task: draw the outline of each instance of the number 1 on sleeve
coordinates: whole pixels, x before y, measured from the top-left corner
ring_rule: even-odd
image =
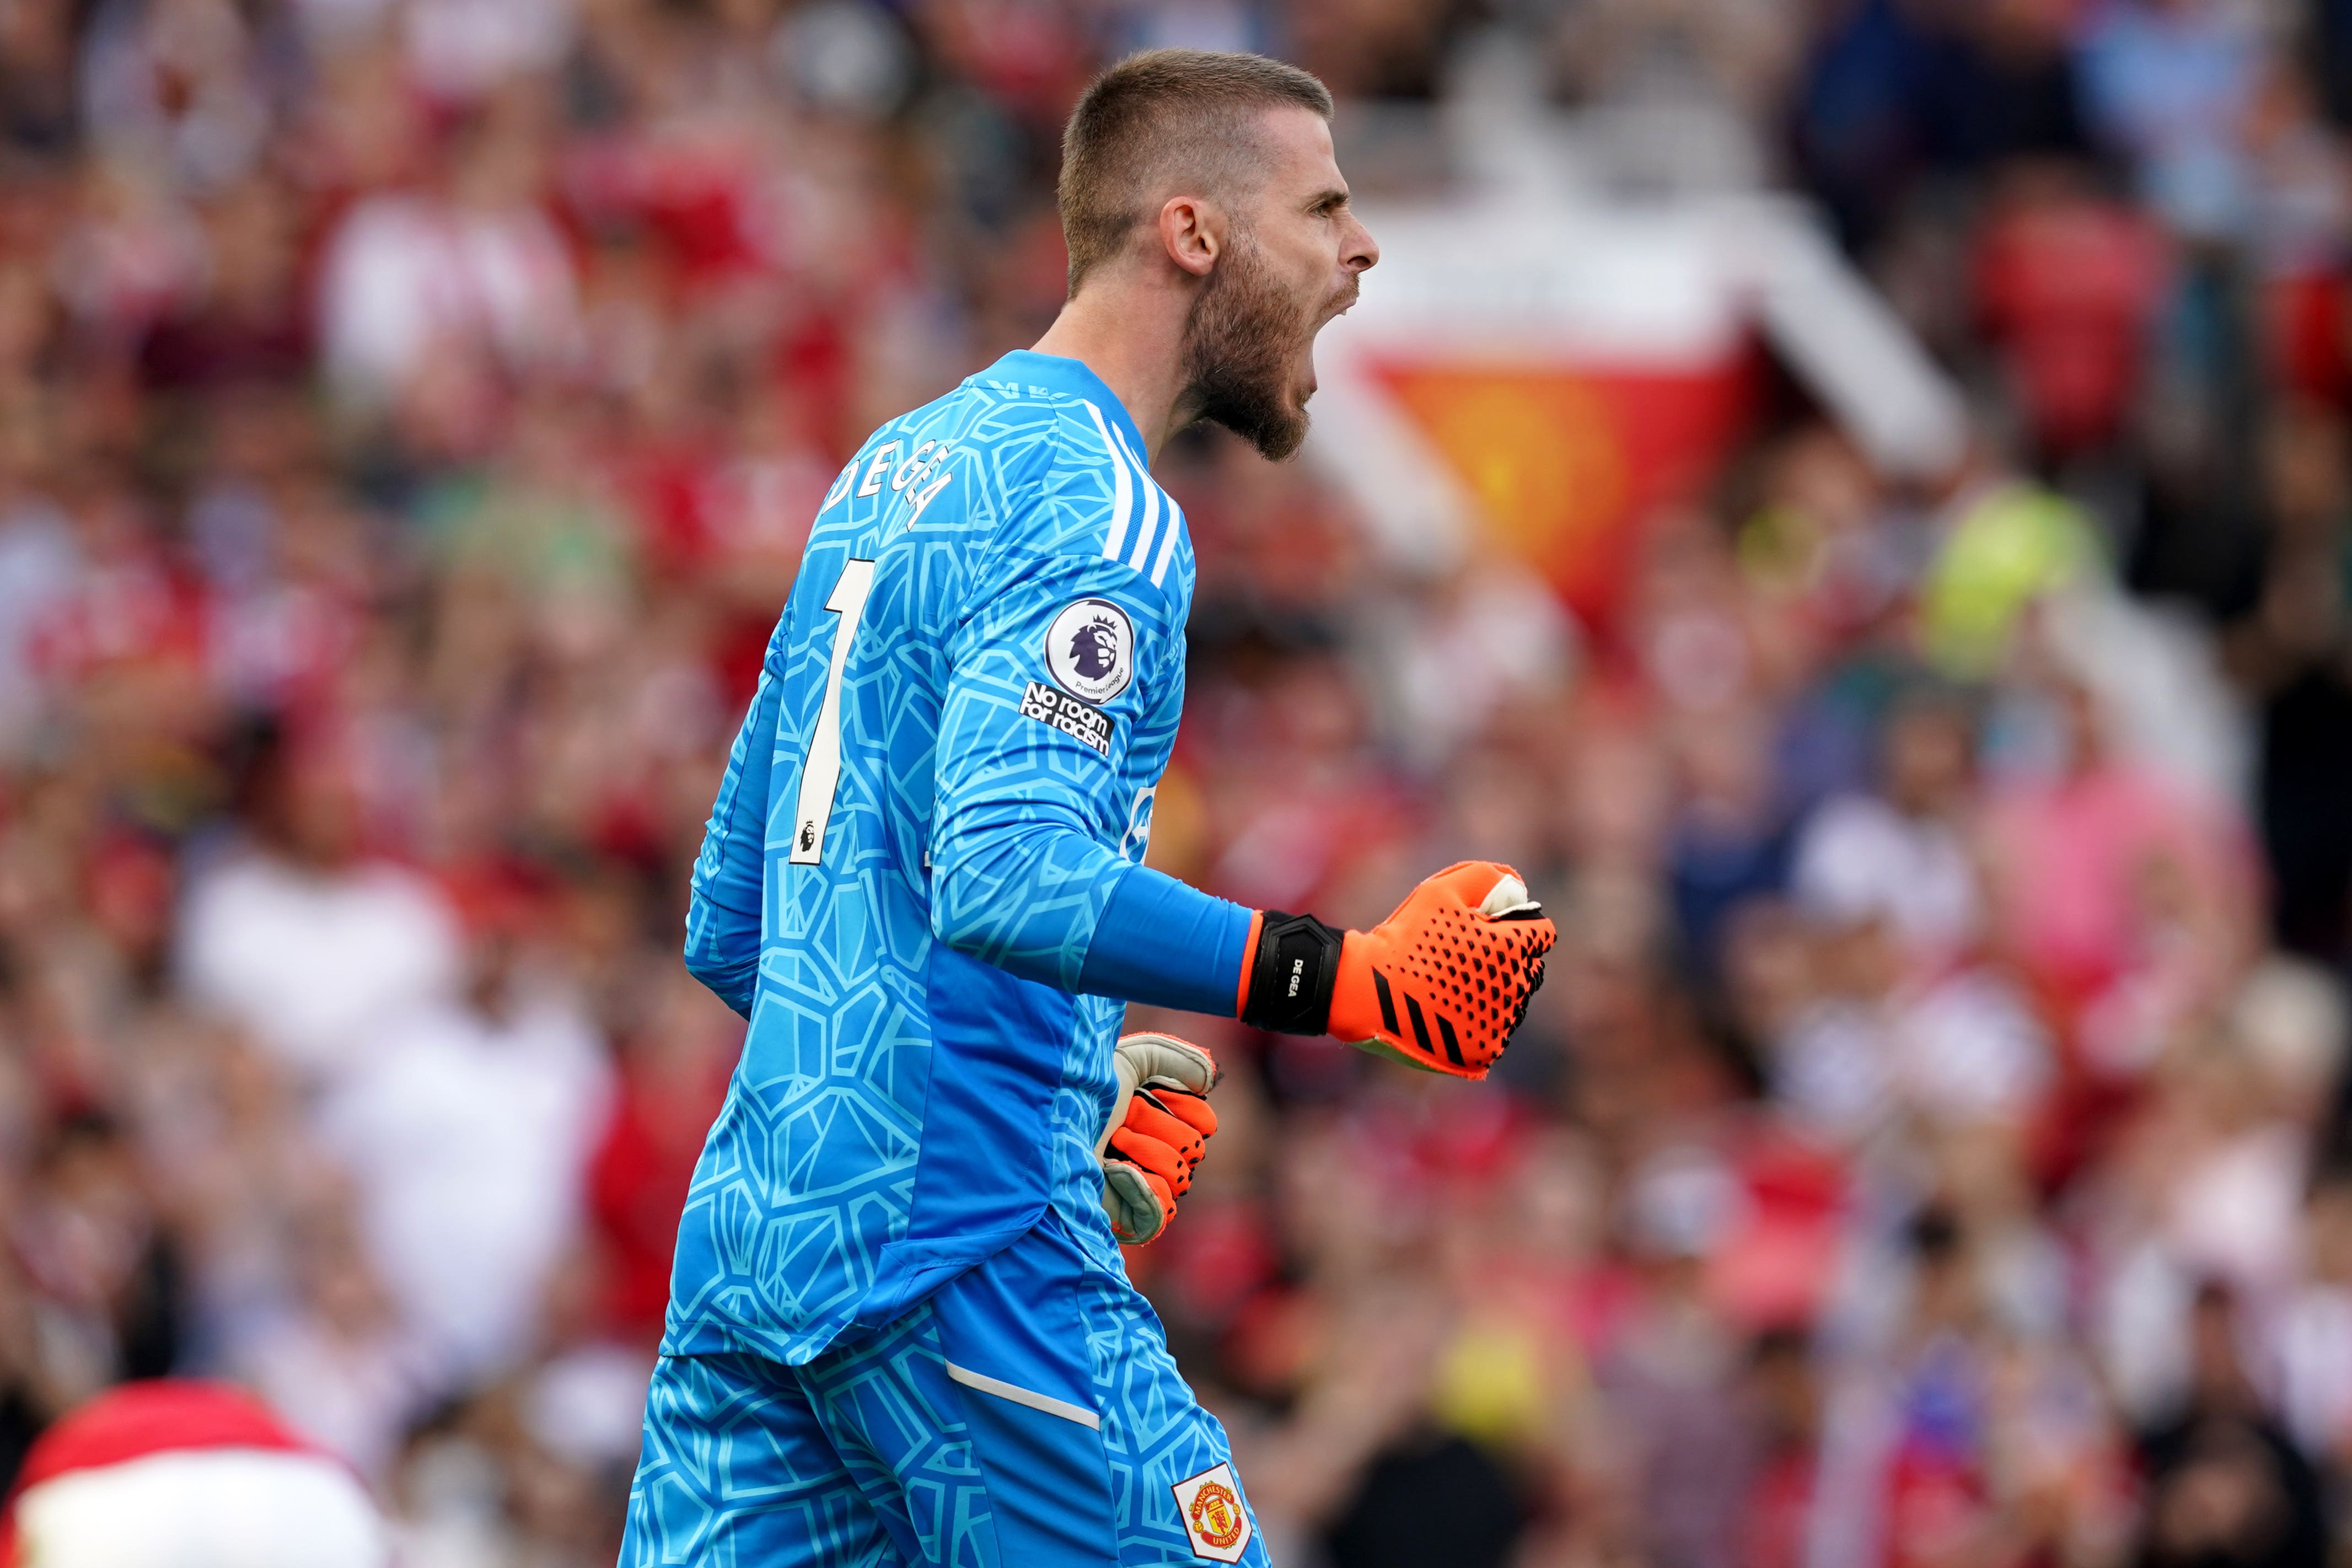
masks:
[[[839,782],[841,764],[841,708],[845,665],[873,581],[876,563],[868,560],[848,560],[824,607],[839,616],[830,657],[824,694],[804,764],[799,790],[790,864],[820,865],[830,813]]]

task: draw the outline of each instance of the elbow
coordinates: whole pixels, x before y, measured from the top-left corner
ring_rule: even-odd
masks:
[[[726,921],[710,919],[719,912],[698,895],[691,912],[682,958],[688,973],[728,1004],[735,1012],[748,1018],[757,983],[760,952],[756,924],[751,929],[747,940],[730,940]]]
[[[727,1004],[736,1013],[748,1020],[756,989],[758,968],[756,960],[731,963],[720,962],[707,954],[699,954],[689,949],[685,957],[686,968],[694,978]]]
[[[956,836],[935,847],[930,888],[930,924],[933,939],[958,952],[1028,978],[1049,978],[1025,951],[1040,893],[1037,875],[1038,849],[1045,836],[1034,830]]]
[[[760,958],[745,959],[730,963],[691,944],[687,949],[687,972],[744,1018],[751,1018],[751,997],[760,984]]]
[[[1105,866],[1121,866],[1106,850],[1058,824],[1031,821],[993,825],[978,831],[942,834],[934,843],[930,883],[930,927],[936,942],[1031,982],[1073,991],[1100,901]]]
[[[685,967],[690,975],[708,988],[723,992],[725,983],[738,966],[723,961],[706,946],[689,939],[682,953]]]
[[[930,879],[930,927],[933,939],[964,954],[985,958],[990,938],[990,915],[1002,892],[969,856],[941,857],[935,860]]]

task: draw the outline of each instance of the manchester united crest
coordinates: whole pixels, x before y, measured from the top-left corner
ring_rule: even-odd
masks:
[[[1172,1489],[1186,1534],[1197,1556],[1227,1564],[1239,1562],[1252,1534],[1251,1520],[1241,1502],[1230,1463],[1223,1463],[1173,1485]]]
[[[1227,1487],[1210,1481],[1198,1489],[1187,1515],[1193,1531],[1206,1546],[1225,1550],[1240,1543],[1246,1524],[1234,1495]]]

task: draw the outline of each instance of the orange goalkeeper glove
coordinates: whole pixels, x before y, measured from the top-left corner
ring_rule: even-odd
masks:
[[[1187,1191],[1218,1120],[1204,1098],[1219,1074],[1207,1050],[1172,1036],[1144,1032],[1120,1038],[1113,1059],[1118,1085],[1112,1114],[1096,1151],[1105,1174],[1103,1204],[1118,1239],[1129,1246],[1155,1240],[1174,1215],[1177,1199]]]
[[[1242,1021],[1278,1032],[1332,1036],[1416,1068],[1474,1079],[1484,1078],[1523,1019],[1558,933],[1515,870],[1497,862],[1459,862],[1423,882],[1385,921],[1370,932],[1337,931],[1313,918],[1267,910],[1255,916],[1240,986]]]

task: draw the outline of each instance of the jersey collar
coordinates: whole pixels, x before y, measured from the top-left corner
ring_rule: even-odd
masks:
[[[968,384],[993,384],[1041,389],[1055,394],[1078,397],[1091,404],[1123,434],[1139,459],[1146,448],[1139,432],[1120,400],[1097,374],[1081,361],[1023,349],[1006,353],[987,369],[968,379]]]

